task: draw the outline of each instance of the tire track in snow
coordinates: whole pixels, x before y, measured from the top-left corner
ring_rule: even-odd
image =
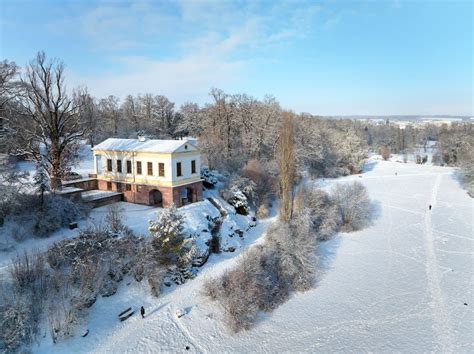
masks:
[[[442,352],[452,352],[453,345],[454,341],[452,335],[452,330],[451,320],[448,314],[446,307],[442,290],[440,284],[440,278],[439,267],[435,251],[434,240],[432,229],[432,211],[428,209],[425,215],[424,239],[426,255],[426,270],[429,292],[432,300],[431,303],[434,322],[434,327]],[[442,175],[438,174],[436,178],[434,186],[432,190],[429,204],[435,207],[437,195],[441,181]]]

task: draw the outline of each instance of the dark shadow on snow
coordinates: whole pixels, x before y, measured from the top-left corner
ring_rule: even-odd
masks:
[[[158,311],[169,304],[169,302],[167,302],[165,303],[160,305],[149,312],[145,314],[145,318],[147,318],[153,314],[154,313]]]
[[[373,225],[375,220],[376,220],[380,217],[382,212],[382,208],[381,203],[377,200],[371,200],[370,206],[371,208],[371,212],[370,217],[365,226],[363,227],[365,228]]]
[[[450,177],[451,178],[457,182],[461,188],[461,189],[465,190],[468,195],[472,198],[474,198],[474,195],[472,195],[470,194],[466,184],[467,184],[464,180],[463,174],[462,170],[455,170],[454,173],[451,174]]]
[[[365,162],[363,167],[362,169],[362,173],[368,172],[374,170],[375,166],[377,165],[378,161],[372,160],[368,160],[370,161]]]
[[[318,257],[315,281],[315,287],[317,287],[318,283],[322,280],[323,276],[331,269],[332,269],[332,265],[337,255],[337,249],[339,248],[342,238],[341,232],[340,231],[327,241],[321,241],[318,248],[317,253],[317,257]],[[382,207],[380,202],[376,200],[372,200],[370,204],[371,210],[370,217],[366,221],[364,226],[359,230],[354,232],[362,231],[368,227],[372,226],[377,219],[381,216],[382,211]]]

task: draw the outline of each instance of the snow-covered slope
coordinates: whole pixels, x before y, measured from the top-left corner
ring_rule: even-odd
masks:
[[[220,309],[201,295],[202,286],[206,279],[216,276],[235,264],[239,251],[211,257],[196,278],[180,286],[171,288],[158,299],[150,297],[145,283],[122,286],[117,294],[107,299],[99,299],[92,308],[89,325],[90,334],[84,338],[78,336],[55,345],[46,337],[39,346],[32,347],[34,352],[96,352],[100,353],[181,351],[214,352],[351,351],[400,351],[405,352],[438,351],[473,352],[472,335],[474,326],[472,279],[474,201],[461,189],[453,175],[454,169],[392,162],[374,161],[364,175],[339,178],[337,182],[357,180],[365,184],[376,206],[376,216],[371,226],[359,232],[339,235],[322,245],[318,284],[313,290],[296,295],[272,313],[261,316],[261,320],[253,330],[236,334],[230,333],[223,324]],[[249,247],[262,240],[271,218],[250,229],[245,237]],[[130,306],[137,308],[144,305],[148,314],[144,320],[137,315],[122,323],[116,317],[117,313]],[[177,309],[187,313],[178,319],[175,315]],[[328,187],[336,181],[325,181]],[[434,205],[430,212],[428,204]]]

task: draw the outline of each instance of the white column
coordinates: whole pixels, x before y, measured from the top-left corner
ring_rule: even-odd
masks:
[[[95,174],[99,174],[99,162],[101,158],[101,155],[94,155],[94,168]]]

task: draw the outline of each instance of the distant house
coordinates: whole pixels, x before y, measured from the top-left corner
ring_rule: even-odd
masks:
[[[202,181],[200,177],[200,168],[201,162],[200,153],[196,145],[186,140],[149,140],[144,138],[134,139],[123,139],[109,138],[93,148],[95,172],[97,176],[99,190],[106,190],[123,193],[123,199],[127,202],[168,207],[174,203],[177,207],[202,200]]]

